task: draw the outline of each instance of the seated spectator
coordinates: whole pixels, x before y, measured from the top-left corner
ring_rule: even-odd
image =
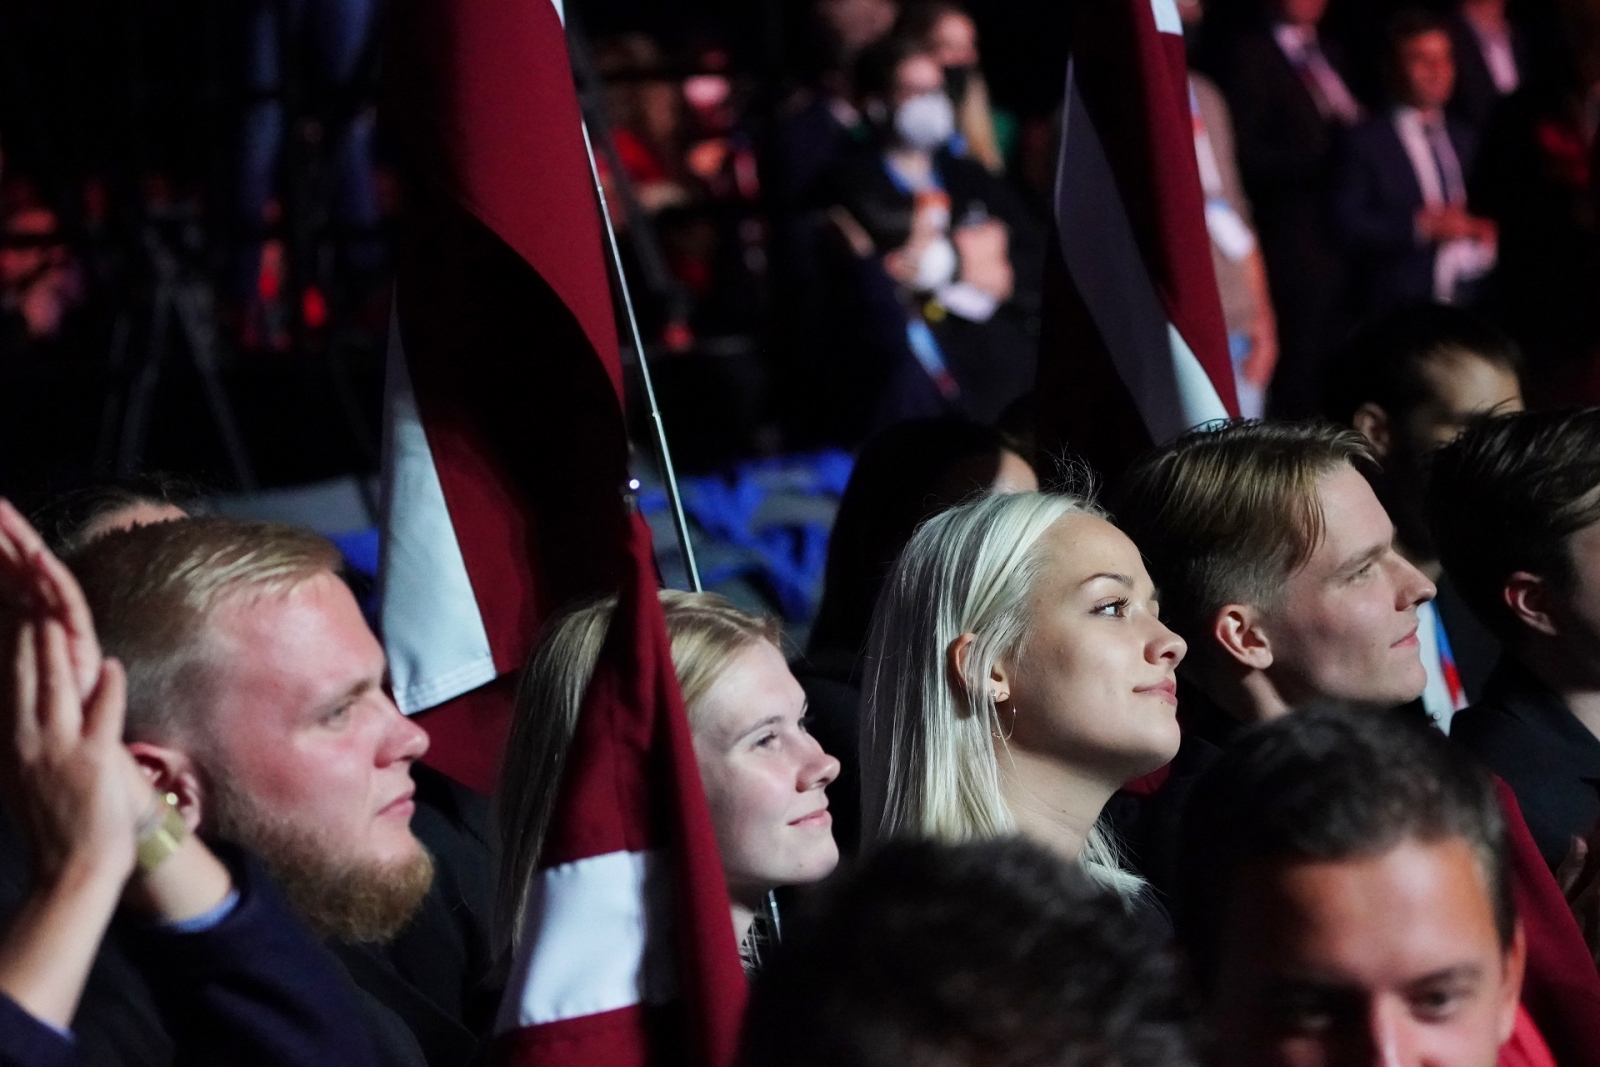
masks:
[[[716,595],[665,590],[661,594],[668,635],[730,895],[733,927],[748,965],[755,964],[764,934],[754,921],[766,908],[769,893],[780,886],[811,883],[826,877],[839,862],[825,790],[838,774],[840,764],[809,735],[805,722],[805,695],[786,667],[775,622],[746,615]],[[541,850],[559,792],[562,771],[582,701],[608,629],[616,599],[610,597],[561,617],[536,649],[518,686],[515,715],[500,777],[499,813],[501,832],[499,953],[515,967],[525,966],[529,948],[522,936],[530,886],[536,886]]]
[[[1005,154],[999,140],[986,82],[980,64],[976,25],[967,11],[957,0],[923,0],[906,9],[897,31],[925,45],[944,72],[945,90],[952,100],[956,118],[956,137],[951,141],[952,151],[969,156],[995,175],[1003,174]]]
[[[1244,736],[1197,784],[1184,826],[1182,876],[1187,889],[1179,927],[1201,990],[1218,1062],[1227,1064],[1372,1063],[1466,1067],[1555,1062],[1517,1005],[1527,951],[1512,892],[1504,818],[1488,780],[1451,753],[1443,739],[1430,731],[1368,713],[1315,708],[1281,718]]]
[[[128,666],[127,742],[143,770],[205,838],[236,841],[260,856],[296,911],[335,950],[356,983],[357,1003],[384,1063],[463,1062],[470,1058],[491,1022],[498,991],[487,989],[487,952],[471,950],[472,913],[489,907],[464,891],[439,902],[428,896],[435,865],[410,828],[419,783],[412,780],[412,763],[426,749],[427,735],[399,714],[383,691],[384,656],[337,571],[338,552],[322,538],[279,525],[204,518],[139,527],[102,536],[71,557],[77,582],[61,570],[58,582],[72,605],[73,660],[80,674],[99,667],[101,645]],[[114,1034],[126,1026],[161,1035],[160,1022],[139,1015],[140,994],[117,987],[118,977],[100,1001],[87,1001],[79,1017]],[[445,912],[424,925],[431,947],[407,962],[381,951],[425,906]],[[54,559],[15,512],[0,505],[0,525],[10,557]],[[488,850],[474,852],[463,828],[440,836],[452,853],[451,869],[487,882]],[[436,806],[440,823],[460,814]]]
[[[1222,82],[1233,112],[1239,167],[1261,242],[1277,317],[1280,359],[1273,381],[1271,408],[1281,415],[1299,416],[1314,410],[1316,384],[1326,349],[1343,328],[1347,264],[1326,217],[1326,199],[1333,175],[1334,147],[1343,130],[1359,121],[1364,111],[1347,86],[1344,59],[1335,42],[1325,40],[1318,30],[1328,0],[1270,0],[1270,24],[1240,36]]]
[[[1462,0],[1449,23],[1456,74],[1455,86],[1447,108],[1451,115],[1480,137],[1494,119],[1502,101],[1517,91],[1531,62],[1529,39],[1522,27],[1508,18],[1506,0]]]
[[[1213,81],[1191,67],[1189,73],[1190,101],[1194,127],[1194,142],[1205,201],[1205,217],[1233,363],[1240,413],[1247,418],[1260,418],[1264,412],[1265,394],[1278,358],[1277,328],[1264,262],[1253,226],[1251,209],[1243,189],[1235,153],[1233,122],[1224,96]],[[1177,6],[1188,43],[1203,17],[1202,0],[1190,0]]]
[[[370,1040],[349,1021],[355,1005],[337,966],[296,921],[259,864],[229,846],[214,852],[193,833],[194,823],[152,786],[122,739],[127,687],[122,664],[105,658],[90,672],[76,670],[69,648],[71,629],[59,568],[39,555],[20,559],[9,538],[0,543],[0,603],[6,610],[0,631],[0,789],[28,842],[33,884],[0,935],[0,1063],[24,1067],[75,1063],[92,1054],[70,1030],[102,939],[120,900],[129,915],[130,961],[148,981],[178,1061],[193,1064],[377,1064]]]
[[[1043,1067],[1190,1067],[1197,1062],[1191,1043],[1187,1005],[1160,937],[1126,913],[1119,900],[1041,848],[1017,839],[957,845],[902,841],[886,845],[828,891],[809,913],[786,925],[786,938],[754,985],[745,1031],[744,1067],[900,1067],[908,1065]]]
[[[1390,25],[1387,57],[1394,111],[1371,119],[1352,130],[1333,196],[1333,214],[1341,236],[1359,261],[1364,285],[1357,301],[1371,311],[1427,300],[1453,304],[1471,302],[1478,283],[1495,264],[1498,232],[1493,221],[1469,212],[1467,183],[1478,145],[1474,132],[1444,114],[1455,79],[1448,26],[1434,15],[1408,10],[1396,16]]]
[[[1382,470],[1370,477],[1379,499],[1395,523],[1397,549],[1437,586],[1437,599],[1418,606],[1418,636],[1429,681],[1422,697],[1425,709],[1447,733],[1453,713],[1479,697],[1500,646],[1473,614],[1441,567],[1424,508],[1428,463],[1434,450],[1454,439],[1472,420],[1490,412],[1521,411],[1520,360],[1515,344],[1501,332],[1464,310],[1438,305],[1420,305],[1396,311],[1361,331],[1332,365],[1324,393],[1324,412],[1332,421],[1355,428],[1365,437]]]
[[[1184,642],[1158,620],[1155,589],[1132,542],[1089,501],[1075,496],[1019,493],[991,495],[940,513],[917,530],[883,586],[869,639],[862,711],[863,844],[904,837],[959,841],[1020,833],[1079,863],[1096,880],[1135,898],[1143,883],[1123,867],[1100,817],[1103,806],[1121,786],[1169,761],[1178,747],[1175,670],[1185,653]]]
[[[1433,598],[1434,585],[1396,550],[1393,527],[1362,471],[1372,467],[1371,451],[1359,434],[1325,425],[1237,423],[1188,435],[1143,462],[1127,478],[1116,515],[1143,551],[1173,626],[1193,649],[1180,674],[1180,710],[1185,732],[1183,749],[1152,796],[1119,808],[1119,820],[1143,871],[1166,892],[1184,892],[1175,872],[1177,828],[1197,776],[1249,726],[1280,718],[1294,705],[1332,699],[1368,707],[1374,714],[1423,715],[1414,703],[1427,683],[1419,652],[1417,606]],[[1565,898],[1539,856],[1508,790],[1501,795],[1513,841],[1513,871],[1528,930],[1529,964],[1525,998],[1528,1010],[1559,1056],[1587,1063],[1588,1050],[1600,1047],[1600,981]]]
[[[953,155],[949,147],[956,123],[940,65],[921,43],[897,36],[865,52],[856,66],[856,87],[872,136],[871,143],[839,163],[830,179],[838,209],[832,214],[858,260],[879,264],[893,285],[893,294],[863,313],[871,319],[862,329],[885,337],[886,359],[897,364],[877,422],[952,411],[989,423],[1032,384],[1036,343],[1026,328],[1026,310],[1038,307],[1044,253],[1038,229],[1009,188],[978,164]]]
[[[1427,502],[1442,561],[1469,604],[1504,643],[1505,650],[1480,701],[1457,716],[1452,737],[1512,787],[1546,862],[1555,870],[1572,854],[1580,861],[1600,816],[1600,656],[1600,524],[1600,408],[1508,415],[1483,421],[1437,455]]]

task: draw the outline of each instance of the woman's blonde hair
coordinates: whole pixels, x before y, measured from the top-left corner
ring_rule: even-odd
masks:
[[[1006,737],[987,678],[997,661],[1015,658],[1027,641],[1031,619],[1031,596],[1046,562],[1041,536],[1057,522],[1070,515],[1104,516],[1088,497],[1040,493],[990,495],[941,513],[919,528],[896,562],[877,604],[868,643],[861,721],[862,822],[864,845],[896,837],[921,837],[954,842],[1016,834],[1017,822],[1003,799],[995,737]],[[1144,883],[1121,866],[1112,837],[1097,824],[1088,836],[1078,861],[1093,878],[1123,893],[1136,893]],[[976,634],[959,678],[949,668],[948,650],[962,633]]]
[[[551,623],[519,680],[512,727],[500,773],[497,800],[501,853],[498,881],[497,942],[501,955],[507,955],[522,931],[527,888],[535,873],[560,787],[562,773],[582,703],[615,608],[616,597],[608,597],[577,608]],[[693,728],[703,699],[736,653],[760,640],[781,648],[781,628],[775,620],[749,615],[715,594],[662,590],[660,596],[680,690]]]

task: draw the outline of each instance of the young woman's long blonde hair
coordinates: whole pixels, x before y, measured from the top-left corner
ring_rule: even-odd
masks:
[[[863,846],[894,837],[923,837],[955,842],[1017,833],[1017,822],[1003,799],[996,738],[1006,736],[987,680],[996,661],[1015,658],[1029,636],[1031,596],[1044,566],[1042,535],[1061,518],[1077,514],[1104,517],[1092,500],[1067,494],[992,494],[941,513],[921,526],[898,558],[878,602],[869,636],[862,703],[861,748]],[[1112,837],[1097,824],[1091,831],[1078,860],[1093,878],[1124,893],[1136,893],[1144,882],[1121,866]],[[947,651],[964,632],[976,634],[960,678],[953,676]]]
[[[575,730],[578,714],[615,608],[616,597],[608,597],[576,609],[556,620],[547,630],[519,681],[512,728],[502,764],[496,801],[502,853],[497,881],[496,943],[499,956],[508,956],[522,930],[528,885],[536,873],[542,846],[558,795],[565,759]],[[762,639],[781,648],[781,631],[776,621],[747,614],[716,594],[661,590],[660,595],[670,642],[672,660],[692,729],[702,700],[737,652]]]

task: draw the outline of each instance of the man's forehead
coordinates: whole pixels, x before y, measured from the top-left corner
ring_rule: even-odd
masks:
[[[1352,464],[1345,463],[1321,474],[1316,481],[1317,503],[1322,515],[1322,536],[1312,552],[1311,562],[1327,566],[1335,566],[1369,550],[1388,546],[1393,538],[1393,523],[1367,480]]]
[[[238,675],[259,681],[269,678],[283,688],[321,689],[346,687],[364,679],[383,678],[385,663],[383,650],[368,626],[350,589],[333,572],[321,572],[292,585],[241,590],[221,600],[207,617],[204,630],[214,661],[218,655],[228,658]]]

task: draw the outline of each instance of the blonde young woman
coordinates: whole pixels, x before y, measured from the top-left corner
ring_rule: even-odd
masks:
[[[786,666],[776,623],[743,613],[718,596],[666,590],[661,595],[671,649],[728,886],[735,932],[748,960],[751,927],[769,892],[779,886],[815,882],[832,872],[838,861],[825,789],[838,775],[840,765],[806,732],[804,693]],[[496,948],[507,959],[522,931],[528,886],[534,878],[580,706],[615,607],[612,597],[569,613],[554,625],[533,655],[519,686],[513,726],[502,769],[498,802],[502,851],[498,896],[502,912]]]
[[[921,526],[899,558],[878,602],[868,646],[861,740],[864,844],[904,835],[958,841],[1019,833],[1081,863],[1095,879],[1132,897],[1143,883],[1120,865],[1113,842],[1099,824],[1101,810],[1117,788],[1171,760],[1179,745],[1175,671],[1186,644],[1159,621],[1155,592],[1135,546],[1091,502],[1071,496],[1024,493],[984,497],[945,512]]]

